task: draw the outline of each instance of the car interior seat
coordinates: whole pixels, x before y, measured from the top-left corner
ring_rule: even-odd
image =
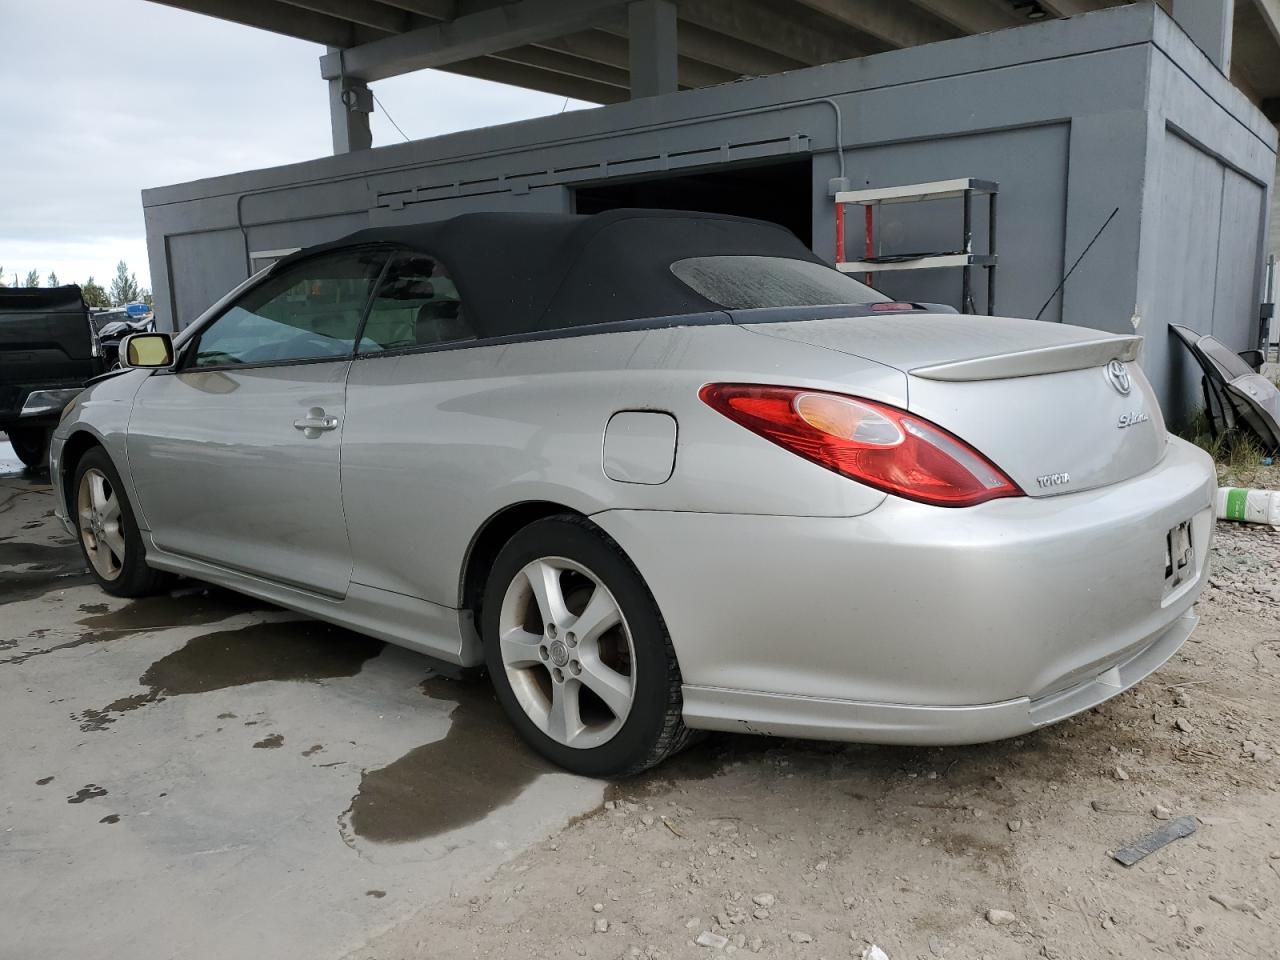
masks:
[[[417,344],[421,346],[472,338],[474,336],[460,314],[460,302],[456,300],[432,300],[421,307],[418,312],[415,327]]]

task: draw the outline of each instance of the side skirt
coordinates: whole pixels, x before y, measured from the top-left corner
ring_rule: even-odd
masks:
[[[362,584],[351,583],[344,599],[331,598],[207,562],[163,551],[148,543],[147,562],[150,566],[224,587],[420,653],[431,659],[432,668],[445,675],[455,677],[474,674],[483,662],[483,653],[467,612]]]

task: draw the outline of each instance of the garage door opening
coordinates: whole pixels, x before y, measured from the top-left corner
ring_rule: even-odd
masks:
[[[621,182],[609,182],[578,187],[575,192],[576,213],[592,214],[623,207],[641,207],[686,210],[751,217],[777,223],[789,229],[808,246],[812,247],[812,161],[807,157],[800,160],[720,169],[709,172]]]

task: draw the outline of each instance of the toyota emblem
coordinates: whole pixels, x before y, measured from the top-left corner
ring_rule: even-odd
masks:
[[[1122,395],[1128,395],[1131,390],[1131,379],[1126,366],[1121,360],[1111,360],[1106,367],[1106,376],[1113,387]]]

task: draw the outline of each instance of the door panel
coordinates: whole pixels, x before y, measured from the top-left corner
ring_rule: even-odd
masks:
[[[340,455],[348,359],[243,370],[195,371],[151,376],[136,396],[126,444],[141,508],[159,548],[331,595],[344,595],[350,579],[350,551],[341,500]]]

